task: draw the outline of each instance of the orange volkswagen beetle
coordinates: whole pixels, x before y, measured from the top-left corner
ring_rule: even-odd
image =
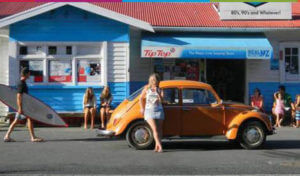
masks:
[[[165,118],[163,128],[163,138],[180,137],[197,137],[223,135],[229,140],[239,144],[246,149],[252,149],[260,147],[264,144],[267,135],[273,134],[273,130],[271,122],[268,115],[258,111],[247,105],[236,103],[222,101],[210,85],[201,82],[181,80],[173,80],[169,81],[161,81],[159,86],[164,91],[163,104],[165,114]],[[143,89],[141,88],[121,103],[114,111],[107,125],[107,130],[97,130],[98,135],[111,136],[120,136],[125,135],[127,141],[130,146],[136,149],[147,149],[153,147],[154,141],[152,130],[144,120],[143,115],[140,111],[139,97]]]

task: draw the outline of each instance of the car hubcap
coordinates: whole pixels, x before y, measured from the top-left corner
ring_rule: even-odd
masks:
[[[259,129],[258,129],[255,127],[250,127],[246,129],[244,133],[244,139],[245,139],[251,144],[255,144],[259,142],[261,137],[261,133],[260,133]]]
[[[137,128],[134,132],[134,137],[135,141],[139,144],[142,144],[147,142],[149,138],[149,134],[147,130],[148,129],[142,128]]]

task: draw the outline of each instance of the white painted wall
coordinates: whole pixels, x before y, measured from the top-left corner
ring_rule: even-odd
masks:
[[[16,86],[17,82],[19,79],[19,63],[17,58],[17,54],[18,46],[16,41],[9,41],[9,50],[8,54],[9,58],[9,85],[12,86]]]
[[[8,85],[9,80],[8,82],[9,66],[8,54],[9,46],[9,28],[7,27],[5,28],[0,28],[0,84]],[[6,116],[9,108],[0,102],[0,117],[2,116]]]
[[[247,60],[246,63],[246,87],[245,102],[249,102],[248,91],[248,83],[251,82],[280,82],[280,67],[279,70],[271,70],[270,67],[270,60]],[[296,30],[292,30],[294,31],[280,31],[266,32],[265,34],[268,39],[270,42],[273,48],[274,54],[274,58],[279,59],[280,43],[297,41],[300,42],[300,32]],[[283,62],[280,62],[280,63],[282,67]]]
[[[107,56],[107,81],[110,82],[127,82],[128,80],[128,66],[127,61],[129,57],[129,44],[127,43],[121,43],[109,42],[107,47],[108,51]]]
[[[130,60],[129,69],[130,77],[130,81],[135,81],[139,82],[140,81],[144,82],[148,80],[148,78],[151,73],[152,68],[151,67],[151,59],[147,58],[141,58],[141,31],[135,28],[131,28],[130,31]]]

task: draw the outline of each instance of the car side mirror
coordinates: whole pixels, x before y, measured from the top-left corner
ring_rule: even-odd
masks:
[[[215,102],[211,103],[212,108],[213,107],[216,107],[222,105],[223,101],[223,100],[218,101],[220,102]]]

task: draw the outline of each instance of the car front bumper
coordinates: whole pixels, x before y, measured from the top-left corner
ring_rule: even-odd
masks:
[[[272,126],[272,130],[267,133],[268,135],[272,135],[277,133],[275,128],[273,127]]]
[[[114,131],[104,130],[97,129],[96,132],[97,135],[100,136],[114,136],[115,134],[115,132]]]

